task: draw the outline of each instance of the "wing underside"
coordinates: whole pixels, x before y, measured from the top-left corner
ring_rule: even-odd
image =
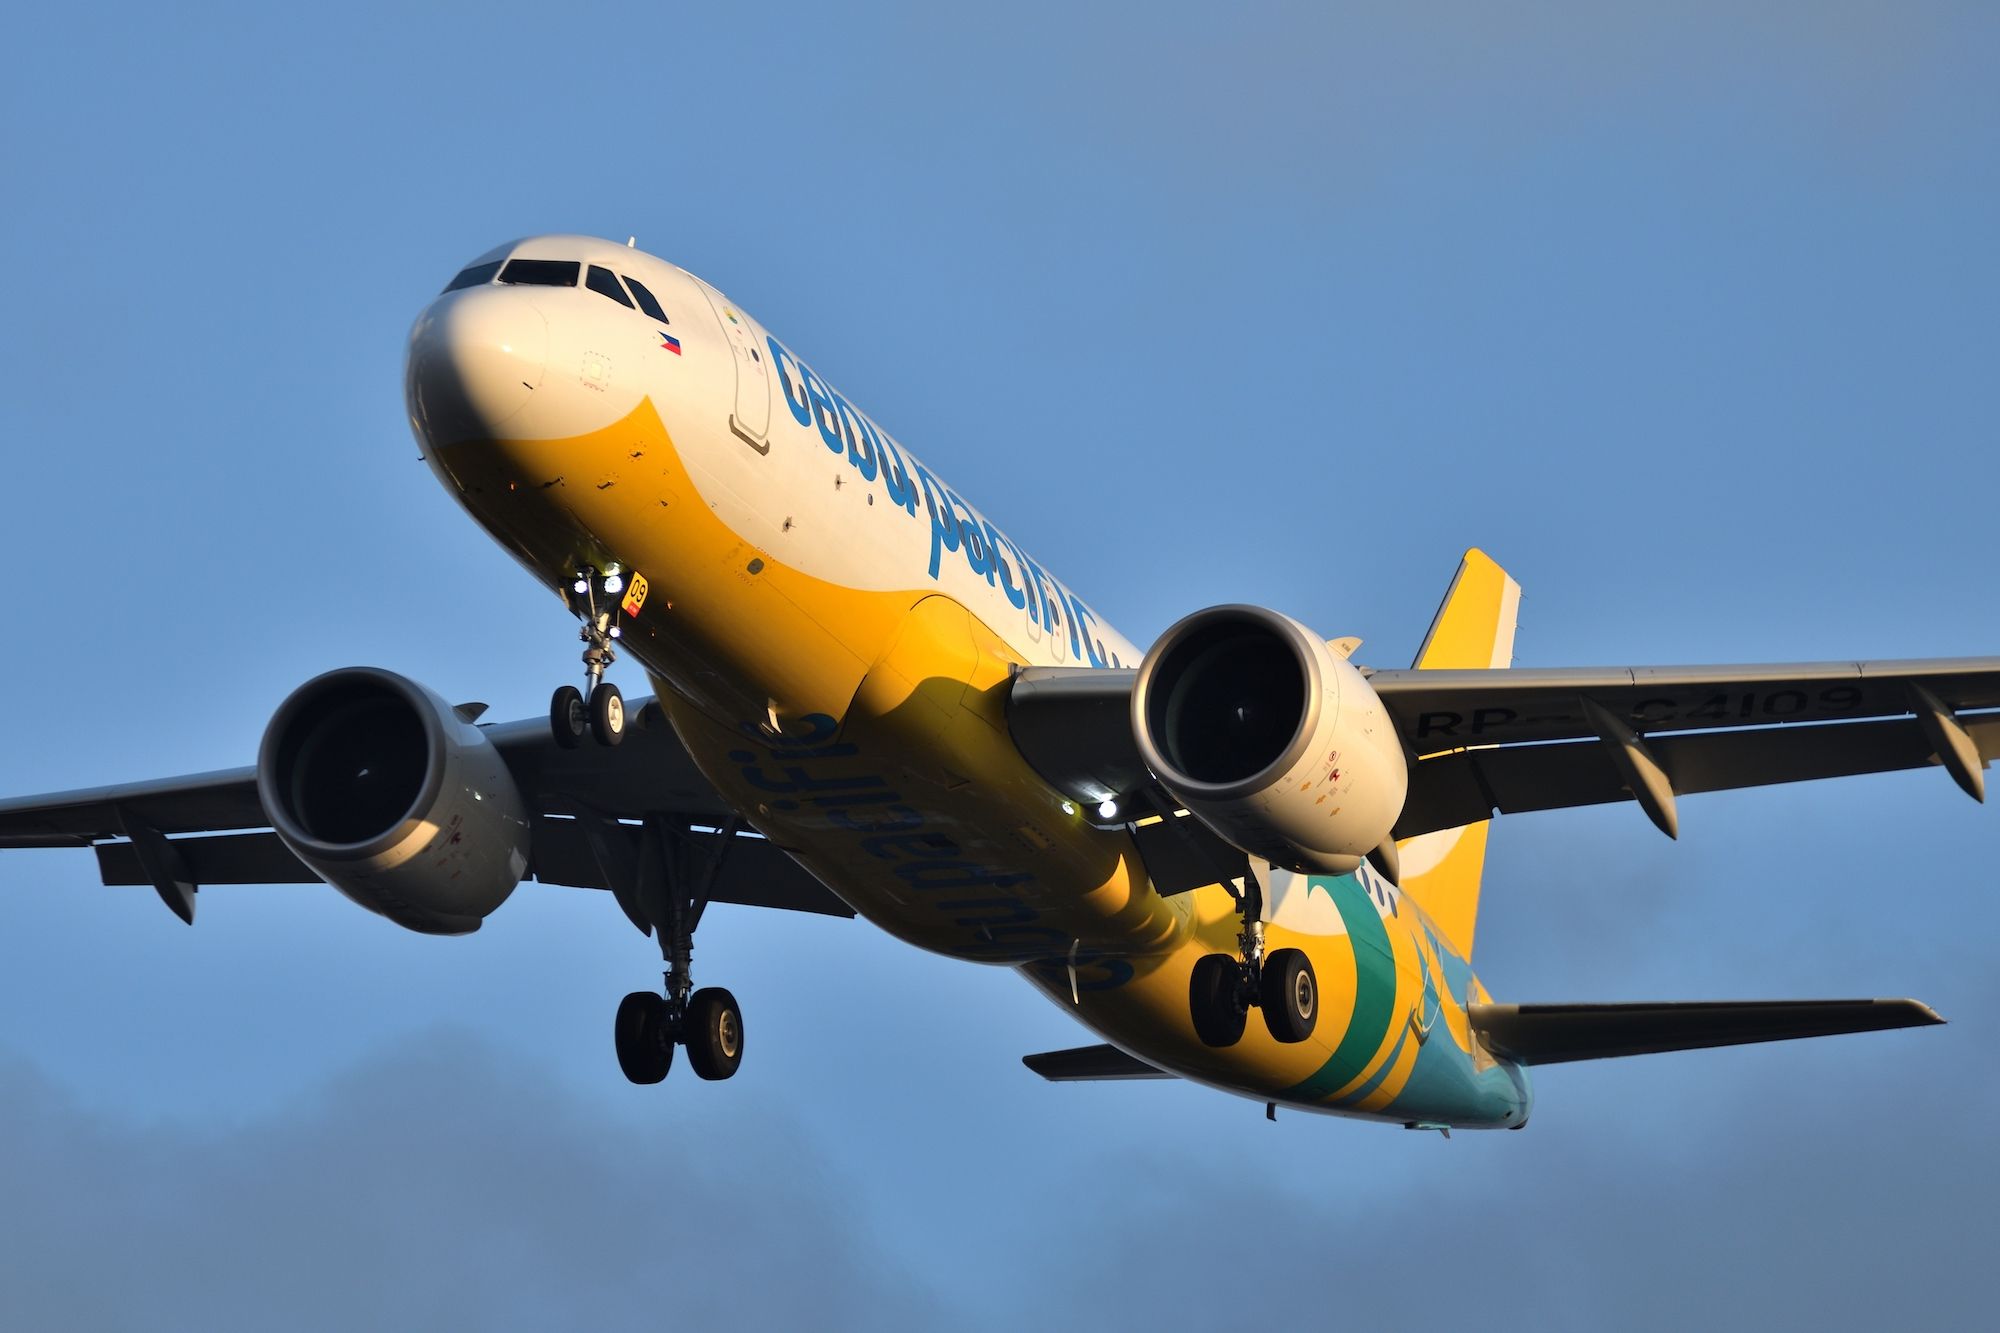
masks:
[[[2000,753],[2000,658],[1670,668],[1405,670],[1370,672],[1369,680],[1391,715],[1410,761],[1409,797],[1393,835],[1400,840],[1505,814],[1635,800],[1664,831],[1677,831],[1676,795],[1915,768],[1940,767],[1967,792],[1983,800],[1985,766]],[[1081,803],[1109,799],[1170,814],[1141,758],[1128,721],[1134,671],[1033,667],[1018,674],[1009,689],[1009,727],[1025,758],[1059,790]]]
[[[533,817],[529,875],[541,883],[612,890],[631,914],[632,881],[647,821],[665,821],[680,836],[728,853],[702,859],[717,866],[707,897],[713,901],[851,917],[854,911],[776,845],[739,831],[735,811],[698,772],[662,711],[645,699],[629,705],[634,722],[621,746],[562,749],[554,744],[545,721],[531,720],[487,727],[487,736],[500,751]],[[192,904],[166,886],[318,883],[319,879],[275,835],[258,797],[255,769],[245,768],[0,802],[0,848],[92,847],[106,885],[154,885],[178,913]]]

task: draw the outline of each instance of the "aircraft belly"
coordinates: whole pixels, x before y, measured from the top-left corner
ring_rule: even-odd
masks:
[[[436,460],[470,511],[548,586],[560,588],[581,564],[638,570],[652,587],[640,614],[625,621],[621,648],[654,676],[662,706],[704,774],[758,831],[789,852],[859,913],[908,943],[963,959],[1016,966],[1088,1026],[1155,1065],[1245,1095],[1331,1113],[1457,1124],[1509,1123],[1523,1112],[1507,1072],[1476,1056],[1462,1014],[1469,971],[1442,1007],[1457,1013],[1424,1018],[1427,968],[1434,997],[1447,968],[1413,903],[1378,904],[1353,876],[1326,881],[1335,911],[1270,928],[1269,946],[1305,949],[1320,980],[1323,1012],[1314,1037],[1292,1046],[1273,1041],[1253,1011],[1242,1041],[1224,1050],[1202,1046],[1191,1028],[1189,974],[1203,953],[1234,951],[1237,916],[1220,886],[1164,899],[1153,892],[1128,836],[1095,828],[1023,761],[1004,724],[1005,686],[1025,653],[946,591],[851,589],[795,566],[777,554],[786,489],[750,496],[724,448],[749,449],[688,426],[700,448],[684,451],[647,399],[620,421],[569,439],[454,443]]]
[[[1023,969],[1030,980],[1098,1033],[1154,1066],[1239,1095],[1321,1113],[1454,1127],[1500,1127],[1524,1123],[1530,1103],[1524,1074],[1514,1066],[1495,1061],[1474,1043],[1463,1009],[1477,985],[1467,965],[1450,953],[1414,904],[1377,882],[1373,892],[1352,876],[1314,876],[1314,891],[1332,900],[1332,911],[1309,932],[1277,924],[1267,926],[1268,948],[1301,948],[1311,958],[1319,985],[1320,1016],[1313,1037],[1294,1045],[1276,1042],[1252,1009],[1242,1038],[1229,1048],[1208,1048],[1196,1037],[1189,1014],[1188,991],[1193,965],[1207,952],[1234,952],[1238,923],[1232,899],[1218,886],[1187,893],[1195,920],[1185,942],[1167,956],[1151,958],[1120,986],[1071,990],[1064,969],[1046,964]]]
[[[1169,949],[1186,929],[1184,914],[1152,892],[1128,839],[1093,828],[1029,769],[1011,743],[1000,715],[1007,662],[997,641],[952,600],[933,595],[917,600],[842,710],[787,720],[780,733],[748,719],[730,725],[686,699],[666,703],[684,743],[709,780],[763,833],[785,848],[862,915],[911,944],[969,960],[1012,965],[1058,959],[1095,983],[1128,976],[1139,958]]]

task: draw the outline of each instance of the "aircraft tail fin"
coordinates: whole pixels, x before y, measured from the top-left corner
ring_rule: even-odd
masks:
[[[1945,1021],[1925,1004],[1906,998],[1853,1000],[1525,1005],[1474,1004],[1467,1007],[1471,1025],[1495,1052],[1524,1065],[1537,1065],[1939,1024]]]
[[[1412,666],[1418,669],[1503,669],[1511,665],[1521,587],[1482,550],[1467,550]],[[1465,958],[1471,956],[1489,824],[1481,822],[1426,834],[1399,842],[1400,887],[1423,908],[1449,943]]]

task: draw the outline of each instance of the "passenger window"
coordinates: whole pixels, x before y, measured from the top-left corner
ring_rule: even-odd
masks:
[[[539,285],[558,287],[576,287],[582,265],[577,261],[562,261],[531,259],[516,259],[508,261],[499,278],[502,284]]]
[[[637,280],[626,276],[625,280],[642,311],[663,324],[670,324],[670,320],[657,300],[647,288]]]
[[[616,301],[628,308],[632,307],[632,302],[621,288],[618,277],[609,270],[592,264],[588,269],[584,285],[591,290]]]
[[[449,292],[490,282],[501,266],[501,260],[487,263],[474,265],[460,272],[443,291]]]

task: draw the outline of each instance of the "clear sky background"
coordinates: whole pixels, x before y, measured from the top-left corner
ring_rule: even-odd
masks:
[[[2000,654],[1993,532],[2000,321],[2000,21],[1990,5],[1517,5],[954,6],[130,6],[9,4],[0,65],[0,345],[2,793],[48,790],[248,763],[271,710],[303,678],[340,664],[384,664],[503,716],[536,713],[576,665],[570,618],[460,512],[420,464],[400,406],[403,342],[413,316],[466,259],[509,237],[555,229],[628,236],[728,291],[1140,643],[1197,606],[1248,599],[1366,641],[1362,661],[1406,665],[1463,547],[1483,545],[1525,586],[1517,662],[1531,666]],[[1916,995],[1946,1013],[1949,1028],[1549,1069],[1525,1133],[1435,1135],[1291,1114],[1183,1085],[1045,1087],[1017,1059],[1086,1035],[1011,975],[917,954],[862,924],[719,907],[700,932],[696,975],[743,1000],[749,1057],[734,1082],[627,1086],[609,1040],[617,997],[657,981],[657,953],[601,894],[528,885],[472,939],[411,936],[320,887],[209,889],[189,931],[142,889],[102,889],[86,852],[0,855],[0,1321],[15,1327],[705,1327],[1320,1326],[1977,1326],[1989,1315],[2000,1109],[1999,813],[1931,771],[1686,801],[1677,845],[1628,807],[1508,819],[1495,828],[1476,963],[1498,997],[1521,1001]]]

